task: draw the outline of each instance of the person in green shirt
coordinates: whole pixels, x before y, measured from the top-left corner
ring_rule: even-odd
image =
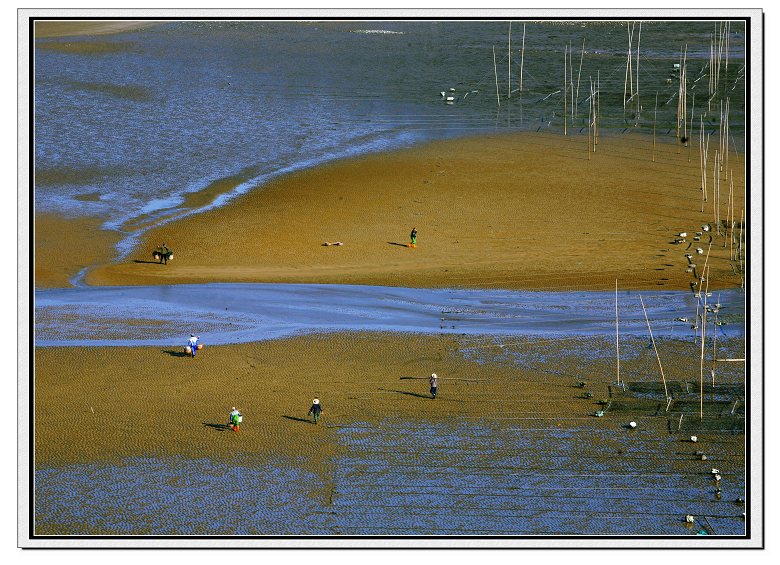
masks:
[[[237,407],[232,407],[232,410],[229,415],[229,419],[228,426],[235,432],[239,432],[240,428],[240,425],[242,421],[242,414],[235,408]]]

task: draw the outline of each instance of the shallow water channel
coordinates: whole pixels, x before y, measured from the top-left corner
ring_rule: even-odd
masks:
[[[97,287],[39,290],[35,292],[35,345],[44,346],[173,345],[183,343],[190,332],[200,335],[204,343],[214,345],[258,341],[314,332],[369,331],[503,335],[543,335],[554,337],[615,334],[615,293],[603,292],[547,292],[492,290],[422,289],[371,286],[276,284],[215,284],[202,285]],[[641,293],[655,337],[690,337],[697,310],[697,299],[691,292],[651,291]],[[745,294],[739,289],[713,293],[707,300],[713,305],[719,303],[719,337],[738,337],[744,335]],[[638,291],[618,292],[619,329],[622,335],[648,336],[648,331]]]

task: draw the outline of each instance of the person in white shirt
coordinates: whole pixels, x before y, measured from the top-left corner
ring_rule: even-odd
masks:
[[[188,346],[191,350],[191,356],[194,358],[196,354],[199,337],[192,333],[188,341]]]

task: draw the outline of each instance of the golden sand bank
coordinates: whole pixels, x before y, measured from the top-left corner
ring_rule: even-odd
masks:
[[[540,419],[552,426],[577,427],[597,424],[593,415],[615,378],[615,360],[608,355],[582,356],[582,351],[610,351],[611,341],[510,339],[500,348],[492,338],[350,333],[312,336],[228,346],[206,346],[195,359],[183,355],[180,348],[139,347],[123,348],[36,348],[35,355],[35,454],[37,467],[84,461],[113,461],[132,456],[172,456],[220,458],[243,456],[313,457],[321,465],[338,450],[338,426],[358,422],[380,423],[389,418],[538,427]],[[695,344],[674,340],[660,345],[667,381],[691,380],[700,368]],[[620,371],[626,379],[661,383],[653,351],[643,342],[624,345]],[[223,428],[232,405],[240,408],[245,418],[239,434]],[[740,367],[723,366],[718,373],[719,382],[744,382]],[[306,415],[314,397],[322,399],[324,417],[316,427]],[[651,418],[657,409],[653,404],[643,425],[657,427],[665,434],[666,418]],[[431,400],[427,378],[434,370],[439,377],[439,396]],[[618,427],[635,414],[625,413],[609,425]],[[587,388],[576,388],[578,380],[587,380]],[[584,390],[593,394],[591,399],[581,398]]]
[[[102,222],[99,218],[87,217],[68,219],[52,214],[37,213],[35,217],[34,245],[35,253],[35,278],[34,282],[36,287],[69,287],[68,279],[86,267],[99,263],[110,261],[114,252],[114,246],[120,237],[117,233],[101,229]]]
[[[375,284],[379,285],[532,288],[612,289],[616,277],[624,288],[687,289],[694,276],[686,271],[685,253],[696,254],[695,247],[708,248],[709,238],[692,243],[693,232],[713,219],[711,192],[703,214],[698,157],[672,145],[659,145],[655,164],[651,159],[651,145],[634,137],[604,138],[589,161],[584,138],[529,134],[443,141],[405,150],[341,161],[282,177],[218,209],[189,217],[148,232],[136,252],[126,262],[101,266],[89,274],[89,284],[165,284],[216,281]],[[714,242],[709,261],[713,286],[738,286],[740,281],[728,259],[730,251],[720,237]],[[174,262],[164,267],[136,261],[149,261],[151,250],[164,240],[176,253]],[[412,227],[418,230],[417,249],[406,248]],[[743,185],[735,182],[736,209],[742,208]],[[686,244],[672,245],[676,233],[689,232]],[[323,242],[343,241],[343,246],[322,246]],[[736,163],[734,174],[741,178],[741,163]]]

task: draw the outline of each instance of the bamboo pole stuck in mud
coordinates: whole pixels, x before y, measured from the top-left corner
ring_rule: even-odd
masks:
[[[744,280],[743,257],[743,233],[744,211],[744,207],[741,211],[740,230],[738,249],[739,253],[740,272],[741,278],[741,288],[744,288]]]
[[[729,240],[730,244],[730,260],[734,260],[734,249],[733,245],[734,233],[734,197],[733,174],[732,170],[730,181],[730,207],[731,211],[730,218],[731,216],[730,224],[731,232]]]
[[[656,91],[655,104],[654,114],[653,129],[653,145],[652,158],[652,162],[655,162],[656,146],[656,129],[657,113],[658,91]]]
[[[596,89],[596,97],[594,113],[594,145],[593,150],[595,154],[597,148],[599,136],[598,131],[598,118],[600,114],[600,70],[597,70]]]
[[[588,124],[588,137],[587,141],[588,145],[588,160],[592,159],[590,153],[591,151],[591,128],[592,122],[594,101],[593,100],[593,82],[592,77],[588,77],[590,78],[590,94],[589,101]]]
[[[641,33],[642,23],[640,20],[639,24],[639,28],[637,45],[636,64],[636,88],[634,96],[636,96],[636,106],[637,108],[636,119],[638,122],[641,108],[640,104],[639,87],[639,67],[640,51]]]
[[[703,183],[703,199],[702,203],[701,212],[704,213],[704,206],[708,199],[707,180],[707,169],[708,155],[710,136],[708,133],[706,140],[706,145],[704,146],[703,163],[702,175]]]
[[[616,325],[616,352],[617,374],[617,382],[620,386],[621,383],[620,374],[620,365],[619,342],[619,336],[618,313],[618,281],[616,278],[615,291],[615,303]]]
[[[705,174],[704,157],[704,145],[703,116],[701,116],[700,119],[699,151],[700,163],[700,176],[701,178],[700,187],[702,194],[702,211],[703,213],[704,201]]]
[[[716,352],[717,330],[718,322],[718,310],[717,305],[714,312],[713,327],[713,338],[712,365],[711,370],[712,384],[713,388],[715,385],[715,381],[716,361],[717,357]]]
[[[523,78],[524,56],[525,33],[526,29],[525,24],[523,26],[523,32],[521,52],[520,80],[519,90],[522,94],[523,88]]]
[[[702,313],[702,333],[701,342],[700,365],[700,421],[703,420],[703,371],[704,353],[706,330],[706,293],[705,291],[704,300],[704,307]],[[706,266],[704,272],[706,274]]]
[[[643,301],[641,294],[639,296],[650,335],[653,346],[657,359],[661,375],[665,393],[665,398],[668,399],[670,398],[668,392],[667,386],[660,358],[654,339],[652,331]]]
[[[568,85],[567,76],[567,46],[565,46],[564,53],[564,83],[563,96],[564,108],[563,112],[564,124],[564,135],[567,135],[567,100],[568,96],[567,83]]]
[[[495,52],[495,46],[493,46],[493,53],[494,69],[495,81],[496,89],[497,101],[497,105],[500,109],[500,104],[499,89],[497,75],[496,57]]]
[[[629,66],[631,58],[631,39],[630,22],[627,22],[627,27],[629,39],[628,44],[628,53],[626,62],[626,66],[624,84],[623,106],[625,114],[625,110],[628,90]]]
[[[572,56],[572,46],[570,41],[569,46],[569,84],[570,104],[571,122],[573,127],[575,127],[575,96],[573,79]]]
[[[728,76],[729,51],[730,49],[730,21],[726,21],[725,44],[725,63],[724,74],[727,79]]]
[[[733,236],[732,200],[733,181],[733,177],[730,181],[727,200],[726,219],[726,223],[724,227],[724,242],[723,246],[724,250],[732,240]],[[733,252],[730,249],[730,261],[732,258]],[[729,236],[729,229],[731,229],[731,233]]]
[[[512,23],[510,19],[509,23],[508,38],[508,84],[507,89],[508,87],[508,92],[507,99],[511,98],[511,27]]]
[[[694,118],[695,102],[695,92],[692,99],[692,109],[690,115],[690,124],[691,122],[690,136],[688,137],[693,137],[693,133],[695,126]],[[689,138],[687,143],[688,149],[688,163],[692,162],[691,161],[691,148],[692,144]]]
[[[677,104],[676,125],[676,139],[677,153],[680,153],[681,136],[680,133],[682,121],[683,103],[683,78],[682,55],[682,46],[681,48],[678,66],[679,71],[678,74],[678,87],[677,96],[678,100]]]
[[[729,137],[730,121],[729,117],[730,109],[730,98],[726,98],[726,106],[725,119],[726,123],[725,128],[725,144],[724,148],[725,160],[725,170],[727,178],[730,170],[729,159],[729,154],[730,154],[728,141]]]
[[[719,86],[721,82],[721,73],[723,53],[723,22],[718,22],[718,39],[717,62],[716,87],[716,91]]]
[[[584,57],[585,38],[583,38],[583,42],[581,52],[581,59],[578,72],[578,77],[575,98],[574,96],[575,103],[575,107],[574,114],[576,119],[578,112],[578,101],[581,73]],[[592,90],[592,84],[591,86],[591,92]],[[592,91],[591,94],[592,97]]]
[[[688,144],[688,131],[687,108],[687,45],[686,43],[684,52],[681,70],[681,87],[682,99],[681,101],[684,137],[686,141],[685,143]]]
[[[701,294],[702,286],[706,278],[705,274],[708,268],[708,261],[712,245],[712,242],[710,242],[708,247],[707,254],[705,258],[705,262],[700,279],[699,291],[699,295]]]
[[[717,201],[719,194],[718,183],[719,177],[718,173],[719,157],[719,153],[716,149],[713,170],[713,223],[714,229],[719,233],[717,221]]]

